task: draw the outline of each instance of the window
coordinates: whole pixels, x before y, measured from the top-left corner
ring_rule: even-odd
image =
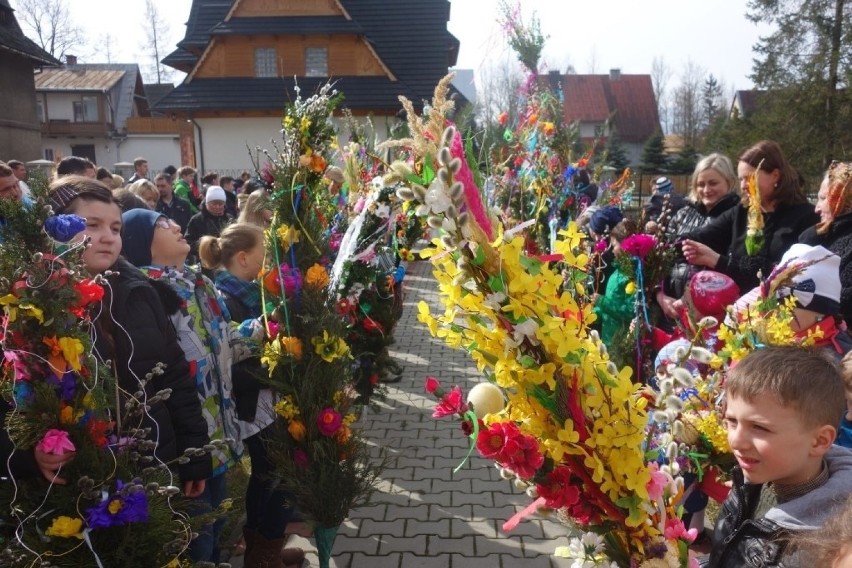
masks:
[[[255,77],[278,77],[277,53],[276,48],[255,48]]]
[[[305,49],[305,75],[308,77],[328,77],[328,49],[324,47],[320,48],[314,47]]]
[[[53,162],[54,160],[54,150],[51,148],[44,148],[44,159]]]
[[[43,102],[41,98],[37,98],[36,103],[37,109],[37,117],[40,123],[44,123],[45,121]]]
[[[73,101],[74,122],[98,122],[98,111],[97,98],[93,96],[84,96],[81,101]]]

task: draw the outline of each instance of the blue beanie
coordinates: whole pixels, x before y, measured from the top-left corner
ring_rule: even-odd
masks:
[[[671,192],[674,187],[672,181],[668,177],[662,176],[656,179],[655,186],[655,191],[666,193]]]
[[[621,210],[613,206],[607,206],[595,211],[590,220],[590,228],[597,234],[602,235],[607,234],[619,223],[623,220],[624,216]]]
[[[142,267],[150,265],[152,261],[151,250],[157,220],[164,216],[160,213],[146,209],[133,209],[122,213],[123,228],[122,233],[122,254],[133,266]]]

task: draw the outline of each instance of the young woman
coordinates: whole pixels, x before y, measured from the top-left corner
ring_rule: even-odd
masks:
[[[721,154],[714,153],[707,156],[698,162],[691,179],[691,189],[684,207],[678,210],[666,226],[666,237],[669,242],[675,242],[683,236],[697,230],[716,219],[723,213],[739,204],[740,198],[737,192],[737,176],[729,159]],[[656,299],[663,312],[668,318],[678,319],[678,311],[675,305],[676,301],[683,297],[687,285],[692,274],[687,263],[682,259],[674,263],[669,275],[656,295]]]
[[[150,438],[158,442],[154,455],[164,462],[174,461],[188,448],[201,448],[210,441],[203,419],[194,379],[163,306],[164,297],[169,303],[177,300],[173,292],[164,287],[155,287],[141,272],[119,257],[122,246],[122,224],[121,211],[107,186],[88,177],[68,176],[54,182],[49,195],[50,204],[56,214],[75,214],[86,219],[86,230],[76,238],[90,238],[92,242],[81,257],[86,269],[92,276],[109,271],[102,310],[95,321],[96,330],[95,351],[101,361],[114,360],[118,384],[124,393],[134,393],[140,390],[139,377],[145,377],[159,363],[165,363],[164,373],[153,377],[144,387],[148,398],[167,387],[173,392],[166,400],[151,404],[146,425],[152,427]],[[211,476],[210,456],[191,457],[188,462],[177,467],[186,497],[198,497],[206,488],[205,480]]]
[[[759,283],[758,272],[768,275],[773,267],[790,247],[797,242],[800,234],[818,220],[813,205],[809,204],[802,189],[800,176],[787,161],[778,144],[769,140],[763,140],[748,149],[740,156],[737,170],[741,188],[746,193],[749,181],[756,172],[764,220],[763,244],[755,254],[749,255],[746,249],[746,238],[748,229],[747,204],[729,209],[714,221],[698,230],[688,234],[682,245],[684,257],[690,264],[707,267],[731,276],[741,290],[750,290]]]
[[[258,358],[251,358],[234,367],[234,389],[237,396],[237,411],[244,439],[251,461],[251,474],[246,491],[245,564],[247,568],[273,565],[279,559],[286,566],[300,566],[304,559],[304,551],[297,548],[281,550],[285,540],[285,529],[294,509],[286,505],[287,495],[276,488],[273,469],[266,452],[265,439],[272,434],[271,426],[275,419],[273,394],[270,389],[263,386],[258,378],[265,372],[260,366]],[[221,268],[216,274],[215,286],[222,296],[233,319],[239,321],[260,317],[263,309],[259,284],[255,281],[262,267],[265,254],[263,228],[249,223],[238,223],[226,227],[219,237],[202,237],[199,244],[199,254],[204,267],[211,270]]]
[[[178,225],[160,213],[135,208],[123,214],[124,238],[122,252],[129,262],[138,267],[149,277],[167,285],[178,294],[179,301],[167,307],[181,347],[195,374],[195,383],[208,433],[212,439],[227,439],[231,447],[212,451],[213,473],[198,504],[199,514],[217,508],[226,497],[225,474],[242,452],[241,434],[237,420],[231,382],[231,365],[251,355],[250,351],[231,324],[227,312],[220,303],[211,282],[185,264],[190,248]],[[193,561],[219,562],[218,535],[224,523],[222,519],[204,528],[190,546],[190,556]]]

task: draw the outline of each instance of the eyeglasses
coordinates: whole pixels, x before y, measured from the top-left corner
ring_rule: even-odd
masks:
[[[168,230],[173,227],[178,226],[177,223],[172,220],[165,217],[159,217],[155,223],[156,227]]]

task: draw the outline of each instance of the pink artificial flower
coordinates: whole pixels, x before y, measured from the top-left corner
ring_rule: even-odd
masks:
[[[321,434],[328,437],[335,435],[341,427],[342,423],[342,415],[332,408],[326,408],[321,411],[316,420],[318,429]]]
[[[39,451],[49,454],[61,456],[67,453],[74,453],[76,449],[67,432],[63,430],[55,429],[50,429],[45,433],[43,437],[38,443],[36,447]]]
[[[657,462],[652,462],[648,465],[651,472],[651,478],[646,486],[650,499],[655,500],[655,501],[661,498],[665,489],[669,482],[669,477],[663,472],[659,471],[659,466]]]
[[[20,357],[17,351],[8,350],[4,350],[3,353],[5,360],[12,363],[15,374],[14,379],[17,381],[30,381],[30,372],[28,366]]]
[[[425,391],[430,394],[434,394],[440,387],[439,381],[435,377],[431,376],[427,376],[425,383]]]
[[[295,464],[299,467],[303,469],[307,469],[310,463],[309,457],[305,451],[300,448],[296,448],[293,453],[293,460]]]
[[[461,388],[455,385],[452,390],[443,397],[435,408],[432,414],[433,418],[438,418],[458,414],[464,414],[468,407],[467,403],[464,401],[464,397]]]
[[[666,520],[664,532],[664,536],[666,540],[683,540],[691,544],[696,539],[698,532],[696,528],[686,530],[682,520],[675,518],[670,518]]]
[[[365,197],[360,197],[357,201],[353,208],[353,212],[356,214],[360,214],[362,212],[366,202],[364,198]]]
[[[621,243],[622,250],[627,253],[640,259],[644,259],[656,245],[656,239],[653,235],[645,234],[635,234],[624,239]]]
[[[267,337],[274,338],[278,337],[278,332],[279,334],[280,327],[278,323],[271,320],[267,322]]]
[[[607,239],[600,239],[595,243],[594,248],[594,252],[598,253],[602,253],[605,252],[608,247],[608,243]]]

